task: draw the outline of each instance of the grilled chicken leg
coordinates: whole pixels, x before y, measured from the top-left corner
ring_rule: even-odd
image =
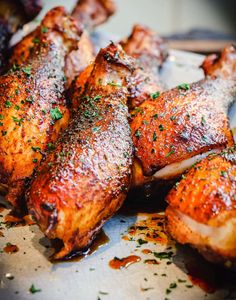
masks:
[[[229,106],[233,101],[236,94],[236,49],[232,46],[225,49],[219,58],[208,57],[203,66],[205,70],[206,75],[205,79],[190,85],[184,84],[163,93],[158,97],[151,97],[143,103],[134,111],[131,126],[136,158],[133,174],[134,174],[133,184],[136,185],[142,184],[146,181],[172,178],[177,176],[199,159],[203,155],[205,155],[214,149],[220,149],[234,144],[232,134],[229,127],[229,122],[227,116],[227,110]]]
[[[170,204],[166,211],[169,233],[179,242],[183,244],[189,244],[196,248],[203,254],[205,258],[211,261],[216,262],[226,263],[226,266],[231,266],[231,263],[236,263],[236,149],[228,149],[217,155],[211,155],[204,159],[193,167],[189,172],[179,183],[176,187],[171,190],[167,197],[167,202]]]
[[[106,48],[100,50],[91,73],[86,84],[86,88],[83,99],[80,103],[77,113],[72,120],[69,126],[57,141],[55,150],[49,154],[41,166],[27,194],[27,202],[30,213],[34,216],[43,232],[50,238],[58,238],[63,241],[64,246],[60,252],[55,255],[55,259],[60,259],[71,253],[88,247],[103,224],[108,219],[116,212],[123,202],[127,194],[131,179],[132,149],[131,134],[128,121],[128,109],[126,105],[128,94],[127,85],[132,71],[133,63],[131,59],[127,57],[120,47],[112,44]],[[112,81],[117,82],[116,86],[108,84]],[[74,97],[78,97],[75,91]]]
[[[167,56],[167,48],[166,44],[163,39],[158,36],[157,33],[145,26],[139,25],[135,25],[130,36],[126,39],[120,42],[120,43],[127,54],[135,58],[137,62],[137,66],[132,78],[132,84],[130,90],[130,95],[128,104],[130,109],[134,108],[138,106],[144,101],[152,94],[156,94],[162,92],[164,89],[164,84],[161,82],[159,72],[160,68],[165,60]]]
[[[130,36],[126,39],[120,42],[120,43],[127,54],[135,58],[136,64],[131,80],[132,81],[129,85],[129,97],[128,102],[129,110],[139,105],[148,98],[150,94],[163,91],[164,86],[160,79],[159,70],[167,56],[167,51],[165,42],[154,32],[146,26],[139,25],[135,25]],[[71,87],[72,95],[75,90],[80,90],[80,94],[82,95],[85,87],[85,84],[93,68],[93,64],[90,64],[77,78]],[[80,98],[78,94],[77,98],[73,97],[72,106],[75,111],[77,111]],[[117,83],[111,81],[109,85],[117,85]]]
[[[78,43],[80,32],[73,19],[66,15],[64,8],[59,7],[48,12],[39,28],[40,32],[38,36],[38,41],[24,64],[19,67],[15,67],[6,74],[0,77],[0,91],[1,95],[0,108],[0,134],[0,186],[8,188],[7,199],[16,207],[24,189],[25,180],[31,176],[34,169],[42,158],[43,154],[47,149],[52,147],[52,143],[56,140],[59,132],[68,125],[69,117],[69,111],[66,104],[64,81],[64,76],[65,58],[72,49],[76,48]]]

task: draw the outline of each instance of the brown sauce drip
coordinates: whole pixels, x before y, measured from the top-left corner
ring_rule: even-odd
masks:
[[[109,263],[109,266],[114,269],[119,269],[126,268],[132,264],[140,261],[142,259],[138,256],[134,255],[130,255],[130,256],[122,258],[118,258],[116,257],[112,259]]]
[[[54,260],[52,256],[51,261],[54,263],[56,263],[64,261],[70,261],[68,262],[75,261],[79,261],[90,255],[94,253],[101,247],[105,245],[109,242],[109,238],[105,233],[103,230],[101,230],[96,237],[90,247],[86,251],[82,252],[80,251],[74,252],[68,256],[61,260]],[[56,254],[60,249],[61,247],[61,243],[55,243],[54,241],[53,246],[54,249]]]
[[[169,243],[170,239],[165,230],[165,215],[157,213],[153,214],[148,214],[147,218],[143,220],[139,221],[129,228],[128,233],[131,236],[137,236],[148,242],[158,243],[161,244],[165,245]]]
[[[151,254],[153,252],[149,249],[143,249],[142,252],[144,254]]]
[[[33,225],[37,223],[33,220],[32,219],[30,215],[26,215],[22,217],[14,215],[14,212],[12,212],[5,216],[4,220],[7,225],[11,227],[16,227],[28,225]]]
[[[3,249],[5,253],[11,254],[15,253],[19,251],[19,249],[17,245],[14,245],[9,243],[9,244],[6,245]]]
[[[143,262],[146,264],[150,264],[154,265],[161,264],[155,259],[148,259]]]

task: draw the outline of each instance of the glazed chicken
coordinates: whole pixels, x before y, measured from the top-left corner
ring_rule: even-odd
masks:
[[[55,148],[41,165],[35,177],[27,194],[27,201],[29,210],[36,220],[45,235],[51,239],[57,238],[62,240],[64,246],[59,253],[55,254],[55,259],[60,259],[74,252],[88,247],[103,224],[116,212],[123,202],[127,194],[131,179],[132,149],[131,134],[128,121],[128,109],[126,104],[129,93],[127,87],[133,67],[133,61],[122,51],[121,47],[112,44],[100,51],[94,63],[93,69],[86,83],[86,88],[76,114],[67,128],[56,143]],[[75,92],[74,97],[80,97],[80,91]],[[115,81],[117,85],[110,84]]]
[[[72,17],[76,20],[78,24],[84,28],[79,44],[78,50],[73,51],[68,57],[66,63],[66,71],[68,86],[69,87],[74,79],[90,64],[94,61],[95,57],[95,49],[90,37],[89,33],[94,30],[95,27],[105,22],[111,15],[115,13],[116,8],[113,0],[79,0],[72,13]]]
[[[159,71],[167,56],[167,50],[165,42],[154,32],[146,26],[139,25],[135,25],[130,36],[126,39],[120,42],[120,43],[127,54],[135,58],[136,64],[131,80],[132,81],[129,85],[129,94],[128,105],[130,109],[139,105],[148,98],[150,94],[163,91],[164,86],[160,79]],[[93,68],[93,64],[90,64],[76,79],[71,88],[73,94],[75,90],[80,90],[80,95],[82,95],[85,87],[85,84]],[[77,111],[80,98],[78,94],[77,97],[73,97],[72,106],[75,111]],[[110,84],[116,86],[117,82],[111,82]]]
[[[71,51],[77,47],[79,38],[81,32],[78,28],[73,19],[66,14],[64,8],[60,7],[50,10],[43,20],[39,28],[40,33],[37,37],[38,41],[35,45],[30,54],[23,64],[19,67],[15,66],[6,74],[0,77],[0,92],[1,94],[0,109],[1,132],[0,137],[0,182],[1,188],[8,189],[6,199],[16,206],[24,191],[25,182],[32,174],[35,168],[42,158],[46,150],[53,147],[53,142],[57,139],[58,133],[68,125],[69,115],[65,95],[65,75],[64,71],[65,65],[65,58]]]
[[[161,82],[159,72],[161,67],[167,56],[167,46],[163,39],[158,36],[157,33],[145,26],[139,25],[135,25],[131,34],[128,38],[120,42],[120,43],[127,54],[135,58],[137,62],[137,66],[135,71],[133,75],[132,82],[130,89],[130,95],[128,104],[130,109],[134,108],[138,106],[150,96],[150,94],[154,94],[162,92],[164,89],[164,84]]]
[[[219,154],[212,154],[195,165],[170,192],[167,197],[167,202],[170,204],[166,211],[166,215],[168,222],[168,229],[173,238],[183,244],[189,244],[198,249],[203,254],[205,258],[211,261],[224,263],[229,267],[236,262],[236,149],[231,148],[223,151]]]
[[[16,0],[12,1],[0,0],[0,71],[6,64],[5,62],[6,58],[10,39],[15,32],[26,23],[33,19],[40,11],[42,7],[41,0]]]
[[[72,13],[72,16],[75,20],[80,28],[86,28],[82,34],[76,50],[70,52],[70,54],[66,57],[66,61],[65,74],[67,78],[66,87],[69,87],[71,83],[75,78],[78,75],[94,60],[94,48],[91,40],[89,36],[89,30],[93,30],[94,27],[106,21],[111,14],[115,12],[115,6],[111,0],[107,1],[101,0],[84,0],[78,2]],[[38,41],[38,37],[40,34],[41,28],[37,27],[34,31],[30,33],[26,36],[14,47],[13,52],[10,58],[9,65],[21,65],[29,56]],[[97,10],[98,7],[101,7],[101,9]],[[91,3],[94,5],[90,7]],[[111,11],[111,6],[113,8]]]
[[[233,101],[236,94],[236,49],[232,46],[227,48],[222,52],[220,58],[211,56],[207,58],[203,65],[206,75],[205,79],[192,84],[182,84],[175,88],[160,94],[153,95],[132,112],[133,117],[131,123],[131,127],[135,151],[135,161],[133,173],[133,185],[140,185],[147,181],[173,178],[179,176],[186,169],[203,156],[208,154],[214,149],[221,149],[227,146],[231,147],[234,143],[227,116],[227,112],[228,108]]]

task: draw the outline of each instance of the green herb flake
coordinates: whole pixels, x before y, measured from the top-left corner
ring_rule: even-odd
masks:
[[[158,91],[154,93],[149,94],[151,95],[150,96],[153,100],[157,99],[160,95],[160,92]]]
[[[3,120],[4,118],[4,116],[0,114],[0,120]]]
[[[48,143],[47,147],[49,151],[50,151],[55,149],[55,145],[52,143]]]
[[[10,108],[12,105],[12,103],[8,100],[4,102],[6,103],[4,104],[6,108]]]
[[[31,74],[31,71],[32,67],[30,66],[26,66],[28,67],[22,68],[22,71],[28,76],[32,75]]]
[[[136,130],[135,133],[135,137],[140,138],[141,136],[141,132],[138,130]]]
[[[171,155],[175,153],[176,152],[172,149],[171,151],[167,153],[165,157],[167,158]]]
[[[19,126],[21,126],[22,122],[23,122],[24,118],[18,118],[13,116],[12,118],[15,123]]]
[[[147,241],[140,238],[137,240],[137,241],[139,245],[147,244],[148,242]]]
[[[99,291],[99,294],[104,295],[108,295],[110,293],[107,292]]]
[[[107,84],[111,86],[120,87],[122,87],[122,85],[118,83],[116,83],[112,81],[107,83]]]
[[[33,283],[29,289],[29,292],[33,294],[38,293],[36,292],[41,292],[41,289],[38,288],[37,289]]]
[[[157,140],[157,135],[155,131],[153,134],[152,140],[155,141]]]
[[[32,41],[34,44],[39,44],[40,43],[40,39],[36,38],[33,38]]]
[[[174,282],[170,284],[169,287],[171,289],[173,289],[177,287],[177,284]]]
[[[34,163],[37,163],[39,161],[37,160],[39,159],[36,158],[32,159],[33,164]]]
[[[153,115],[152,118],[157,119],[158,118],[158,114],[157,113]]]
[[[201,123],[203,126],[206,122],[206,120],[204,116],[202,116]]]
[[[95,133],[99,131],[100,129],[100,127],[93,127],[92,130],[93,133]]]
[[[7,135],[7,131],[2,131],[2,136],[3,136]]]
[[[154,256],[160,259],[169,259],[173,256],[173,252],[172,251],[170,252],[153,252]]]
[[[225,178],[227,177],[227,172],[222,170],[221,169],[220,175]]]
[[[14,109],[18,111],[20,108],[17,104],[16,106],[15,104]]]
[[[41,28],[41,32],[43,33],[47,33],[48,32],[48,28],[44,26]]]
[[[158,126],[160,131],[164,131],[164,126],[161,124]]]
[[[177,89],[178,87],[178,90],[190,90],[190,85],[186,83],[184,83],[179,85],[178,85]]]
[[[41,149],[42,148],[35,146],[33,146],[31,147],[34,152],[40,151]]]
[[[62,114],[58,108],[59,107],[55,107],[55,108],[50,110],[50,114],[52,119],[56,121],[62,118],[63,115]]]

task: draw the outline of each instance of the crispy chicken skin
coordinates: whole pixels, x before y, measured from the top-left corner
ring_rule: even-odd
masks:
[[[205,79],[190,85],[184,84],[163,93],[158,97],[151,97],[143,103],[131,113],[133,117],[131,124],[132,135],[135,148],[136,165],[133,169],[138,172],[137,184],[141,184],[145,180],[143,176],[149,176],[150,181],[152,175],[157,171],[165,167],[175,163],[179,163],[185,160],[214,149],[233,145],[233,138],[229,126],[229,122],[227,116],[227,108],[233,102],[236,91],[236,52],[233,46],[225,49],[219,58],[214,60],[208,58],[204,65],[206,75]]]
[[[236,149],[231,148],[217,155],[210,155],[194,166],[184,178],[180,181],[178,185],[171,190],[166,199],[169,205],[166,211],[166,215],[168,222],[168,229],[171,235],[179,242],[183,244],[189,244],[196,248],[209,260],[215,262],[226,262],[226,266],[230,266],[228,260],[235,264],[236,260]]]
[[[115,4],[113,0],[79,0],[72,13],[72,16],[76,19],[79,24],[83,24],[86,29],[90,30],[99,25],[105,22],[109,17],[115,13],[116,9],[116,8]]]
[[[42,164],[27,194],[27,202],[30,213],[34,216],[43,232],[51,239],[58,238],[63,241],[64,246],[60,252],[55,255],[56,260],[62,258],[74,251],[81,250],[88,247],[103,224],[108,219],[116,212],[123,202],[127,194],[131,179],[132,149],[131,134],[128,121],[128,109],[126,105],[128,94],[127,86],[133,67],[133,61],[122,51],[121,47],[111,44],[107,48],[100,50],[95,62],[92,72],[86,84],[86,89],[77,113],[72,120],[69,126],[57,141],[55,150],[50,153]],[[116,86],[109,84],[112,80],[120,84]],[[75,92],[74,97],[78,97]]]
[[[25,62],[18,68],[13,68],[6,74],[0,77],[0,91],[1,95],[0,108],[1,127],[0,136],[0,184],[9,188],[7,198],[15,207],[23,192],[25,180],[31,176],[34,169],[42,158],[43,154],[47,149],[49,144],[55,141],[60,131],[68,125],[69,113],[66,103],[64,81],[64,76],[65,58],[72,49],[77,46],[78,40],[81,33],[74,21],[67,15],[62,7],[57,7],[47,13],[40,27],[39,41],[35,46],[31,54]]]
[[[137,62],[137,67],[133,75],[133,82],[130,89],[130,95],[128,103],[130,109],[134,108],[138,106],[150,96],[150,94],[163,91],[164,89],[164,85],[160,79],[159,70],[165,60],[167,56],[167,48],[166,44],[163,39],[158,36],[156,32],[145,26],[141,25],[135,25],[130,36],[125,40],[121,41],[120,43],[127,54],[135,58]]]
[[[135,58],[136,64],[135,69],[132,75],[132,82],[129,86],[129,94],[128,105],[130,109],[139,105],[148,98],[151,93],[155,93],[164,89],[164,84],[160,81],[159,72],[160,68],[167,56],[166,46],[163,40],[154,32],[146,26],[139,25],[135,25],[130,36],[126,39],[120,42],[120,43],[127,54]],[[76,78],[71,87],[72,94],[76,90],[82,94],[84,90],[84,85],[93,68],[92,63]],[[79,104],[78,99],[80,99],[78,94],[77,97],[73,97],[72,106],[75,111],[77,110]]]

